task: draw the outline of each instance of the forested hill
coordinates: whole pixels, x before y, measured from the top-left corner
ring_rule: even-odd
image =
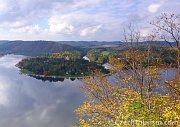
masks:
[[[11,53],[21,55],[26,55],[30,56],[41,55],[52,53],[68,51],[72,51],[76,50],[76,48],[72,46],[65,44],[61,44],[57,42],[49,41],[8,41],[4,42],[0,42],[0,53]]]
[[[118,50],[124,49],[124,46],[127,45],[122,43],[124,42],[106,42],[90,41],[92,42],[86,41],[61,41],[57,42],[51,41],[23,41],[19,40],[15,41],[1,40],[0,43],[0,54],[4,54],[9,53],[21,55],[34,56],[44,55],[47,54],[60,52],[69,51],[79,50],[85,52],[86,52],[86,48],[88,50],[92,48],[110,48]],[[138,44],[140,46],[146,46],[146,45],[150,44],[154,46],[170,46],[165,42],[139,42]],[[136,47],[137,43],[133,43],[134,47],[135,45]],[[172,43],[172,46],[174,46],[174,43]],[[85,55],[86,53],[82,54]]]

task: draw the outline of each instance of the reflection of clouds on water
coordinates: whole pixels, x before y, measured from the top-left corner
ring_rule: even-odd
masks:
[[[45,105],[37,105],[35,104],[32,109],[27,111],[22,114],[14,116],[13,118],[9,117],[8,118],[7,120],[11,120],[11,122],[5,121],[8,123],[4,123],[3,126],[10,127],[70,127],[73,123],[73,119],[71,118],[69,118],[70,112],[68,108],[65,108],[69,105],[67,105],[63,107],[62,108],[61,103],[51,103],[53,104]],[[1,120],[4,119],[3,117]]]
[[[11,55],[7,55],[3,57],[0,57],[0,66],[2,67],[11,68],[15,66],[22,58],[26,58],[20,55],[19,56]]]
[[[83,83],[78,80],[71,81],[70,79],[66,79],[62,82],[43,82],[34,78],[24,75],[20,75],[17,68],[13,67],[17,62],[22,59],[22,56],[9,55],[4,57],[0,58],[0,127],[68,127],[72,126],[75,120],[75,115],[73,110],[79,106],[85,100],[83,93],[79,88]],[[107,78],[112,82],[116,80],[116,78],[111,76]],[[163,75],[161,77],[168,77],[168,75],[171,75],[175,72],[172,69],[172,73],[171,70],[167,76]],[[164,72],[161,73],[165,74]]]
[[[0,76],[0,82],[1,80],[0,85],[0,105],[6,106],[8,102],[7,93],[8,86],[6,85],[4,84],[6,84],[2,79]]]
[[[83,92],[79,88],[83,83],[78,80],[73,81],[66,79],[62,82],[53,82],[55,83],[48,82],[44,82],[25,75],[20,75],[17,68],[13,67],[22,57],[10,55],[0,58],[0,127],[59,127],[69,127],[74,124],[75,115],[73,109],[77,107],[84,101]]]

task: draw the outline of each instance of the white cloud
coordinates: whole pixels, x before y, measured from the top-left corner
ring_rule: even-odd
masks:
[[[32,34],[36,33],[40,33],[41,29],[38,24],[33,25],[35,26],[27,26],[18,28],[14,28],[10,29],[11,32],[18,33],[28,33]]]
[[[93,6],[98,4],[102,1],[100,0],[75,0],[74,4],[75,2],[74,7],[78,8],[81,7]]]
[[[160,4],[152,4],[148,6],[148,11],[152,13],[156,13],[161,6]]]
[[[44,29],[39,26],[39,24],[34,24],[36,25],[32,25],[16,28],[12,28],[7,32],[10,34],[4,35],[6,34],[2,35],[1,34],[1,38],[3,35],[3,37],[8,39],[9,38],[13,38],[13,40],[20,40],[18,39],[27,40],[50,40],[54,38],[54,36],[52,36],[49,30],[50,29],[45,29],[44,27]]]
[[[101,24],[104,26],[110,26],[112,25],[108,25],[115,19],[111,19],[107,14],[101,13],[93,14],[89,14],[82,12],[74,12],[64,15],[53,15],[49,18],[48,22],[49,26],[49,31],[57,34],[60,33],[75,35],[77,37],[75,37],[76,39],[80,37],[86,37],[87,35],[91,35],[97,32],[101,27],[101,25],[97,25],[97,24]],[[78,34],[79,33],[81,34]]]
[[[74,28],[75,27],[69,24],[64,22],[65,23],[53,24],[49,24],[50,30],[50,32],[58,33],[62,33],[71,34],[73,32]]]
[[[5,21],[0,23],[0,27],[5,29],[18,28],[25,27],[23,26],[27,26],[31,23],[25,19],[20,19],[12,22],[8,21]]]
[[[88,36],[97,32],[97,31],[103,26],[99,25],[98,26],[86,28],[82,30],[81,29],[80,36],[83,37]]]
[[[148,21],[149,22],[156,16],[163,12],[171,12],[177,14],[179,13],[180,0],[147,0],[149,1],[141,0],[136,1],[132,0],[0,0],[0,39],[8,39],[12,40],[16,39],[35,40],[35,39],[42,40],[100,40],[121,40],[122,29],[126,26],[125,25],[131,22],[138,25],[143,27],[148,25]],[[102,27],[97,27],[100,23]]]
[[[7,11],[8,6],[7,5],[5,1],[1,0],[0,1],[0,14],[2,14]]]
[[[71,34],[74,30],[74,26],[70,23],[72,22],[69,22],[67,18],[63,16],[55,15],[54,15],[50,17],[48,21],[49,27],[49,31],[53,33],[58,33]]]
[[[142,29],[140,30],[141,36],[142,37],[147,37],[150,32],[148,29]]]

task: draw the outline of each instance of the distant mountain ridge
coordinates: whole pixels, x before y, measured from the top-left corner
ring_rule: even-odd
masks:
[[[126,44],[120,41],[114,41],[110,42],[102,41],[42,41],[44,40],[36,41],[23,41],[19,40],[13,41],[4,40],[0,40],[0,54],[4,54],[8,53],[22,55],[33,56],[42,55],[59,52],[69,51],[73,51],[77,50],[84,51],[84,48],[88,50],[88,49],[93,48],[113,48],[119,50],[125,48]],[[150,45],[158,47],[169,47],[169,44],[163,41],[158,41],[150,42],[146,41],[144,42],[139,42],[138,45],[141,46],[146,46],[150,44]],[[136,46],[137,43],[133,42],[133,46]],[[172,42],[172,46],[175,46],[175,44],[176,43]],[[128,42],[128,46],[129,45],[132,43]]]
[[[117,41],[109,41],[111,42],[105,41],[57,41],[62,44],[67,44],[72,46],[79,47],[87,48],[96,46],[105,45],[119,45],[123,42]]]
[[[68,51],[72,51],[76,50],[76,48],[72,46],[65,44],[61,44],[57,42],[49,41],[0,41],[0,53],[8,53],[22,55],[34,56],[37,55],[43,55],[51,53],[61,52]]]

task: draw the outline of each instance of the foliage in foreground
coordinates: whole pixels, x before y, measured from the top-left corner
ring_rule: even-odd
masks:
[[[132,46],[132,42],[136,42],[138,48],[138,43],[140,38],[140,33],[129,27],[130,32],[128,34],[124,29],[124,37],[126,42],[131,44],[129,49],[123,53],[122,57],[118,59],[115,58],[111,63],[117,71],[117,84],[115,85],[104,77],[96,78],[89,78],[85,80],[86,85],[83,86],[83,89],[87,91],[87,96],[88,100],[81,106],[74,111],[79,115],[79,121],[80,127],[129,127],[133,126],[138,127],[148,126],[153,127],[162,127],[167,126],[172,127],[176,127],[180,126],[180,43],[179,36],[180,30],[179,17],[174,15],[163,14],[156,20],[158,21],[151,23],[156,27],[158,31],[149,36],[150,41],[153,41],[156,37],[156,33],[163,32],[163,36],[166,42],[173,48],[167,52],[160,52],[159,56],[154,57],[154,52],[152,52],[152,47],[148,45],[146,52],[139,52],[138,49],[133,50]],[[166,75],[163,78],[160,72],[162,69],[166,70],[168,74],[168,69],[172,69],[172,67],[176,67],[175,76],[169,80]],[[168,42],[167,38],[176,41],[176,47],[172,47],[171,42]],[[132,123],[132,121],[146,121],[146,124],[140,123],[142,124]]]
[[[165,76],[163,79],[159,72],[162,68],[162,62],[157,62],[160,60],[150,56],[152,53],[148,46],[147,52],[140,52],[137,50],[130,49],[122,54],[124,56],[117,60],[115,57],[114,63],[117,73],[115,81],[114,80],[115,84],[111,82],[105,77],[93,78],[88,78],[83,81],[87,84],[82,87],[87,92],[86,95],[89,101],[83,102],[85,103],[74,111],[78,114],[80,127],[129,127],[133,126],[138,127],[148,126],[155,127],[164,127],[166,122],[167,121],[171,121],[167,126],[173,127],[177,127],[177,121],[180,121],[180,107],[179,74],[175,72],[176,76],[172,80],[167,80]],[[149,122],[145,124],[139,124],[136,121],[144,122],[143,121]],[[163,66],[163,69],[170,69],[165,67],[167,66]],[[156,123],[151,123],[154,121]]]
[[[163,96],[156,94],[149,98],[147,98],[148,94],[147,92],[146,95],[146,99],[142,99],[140,94],[139,93],[129,89],[125,88],[120,88],[119,86],[115,86],[111,85],[107,79],[103,78],[100,78],[96,79],[86,79],[86,85],[82,88],[88,91],[87,95],[88,101],[84,102],[82,106],[75,110],[75,111],[79,116],[80,127],[131,127],[132,125],[125,124],[123,125],[122,121],[126,122],[129,121],[159,121],[163,122],[172,120],[173,121],[179,121],[180,119],[180,104],[179,99],[175,100],[172,96],[168,95],[169,94]],[[142,127],[144,125],[133,125],[138,127]],[[152,127],[156,127],[158,125],[151,125]],[[164,125],[160,125],[158,126],[162,126]]]

